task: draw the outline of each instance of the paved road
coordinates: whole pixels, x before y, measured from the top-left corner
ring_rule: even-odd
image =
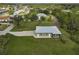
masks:
[[[11,34],[15,36],[33,36],[34,35],[34,31],[20,31],[18,32],[8,32]]]
[[[10,33],[11,28],[12,30],[14,26],[13,25],[12,23],[9,27],[7,27],[4,31],[0,31],[0,35],[6,35],[9,31]]]

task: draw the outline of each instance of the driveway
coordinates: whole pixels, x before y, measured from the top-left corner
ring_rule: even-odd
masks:
[[[12,28],[13,30],[14,25],[12,24],[3,31],[0,31],[0,35],[6,35]]]
[[[11,34],[15,36],[33,36],[34,35],[34,31],[18,31],[20,32],[16,31],[18,32],[8,32]]]

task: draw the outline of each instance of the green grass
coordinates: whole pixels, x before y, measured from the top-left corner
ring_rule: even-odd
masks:
[[[53,4],[31,4],[28,6],[31,6],[33,8],[46,8],[50,6],[51,5]]]
[[[8,44],[7,43],[7,47],[8,49],[6,54],[18,55],[16,54],[22,55],[27,54],[25,55],[29,54],[33,55],[36,54],[36,55],[40,54],[44,54],[48,55],[53,54],[58,54],[56,55],[61,54],[77,54],[75,53],[79,54],[78,52],[74,52],[78,50],[79,50],[79,49],[75,49],[77,48],[75,47],[79,48],[78,47],[79,45],[74,42],[73,41],[69,39],[69,34],[63,30],[62,29],[63,33],[63,41],[59,39],[57,40],[58,39],[54,40],[53,38],[51,39],[36,39],[32,37],[17,37],[10,35],[9,38],[10,36],[10,40]]]
[[[24,31],[35,30],[36,26],[49,26],[53,24],[53,21],[40,21],[42,22],[38,21],[33,21],[29,22],[25,21],[26,22],[22,22],[20,26],[18,27],[15,26],[12,30],[13,31]]]
[[[1,31],[6,29],[8,26],[9,25],[2,24],[1,23],[0,28]]]

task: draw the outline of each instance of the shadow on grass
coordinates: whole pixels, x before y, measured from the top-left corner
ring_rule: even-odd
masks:
[[[66,41],[62,39],[59,40],[64,44],[66,43]]]
[[[71,40],[76,43],[79,44],[79,40],[78,37],[73,37],[75,36],[69,38],[71,39]]]
[[[74,39],[71,39],[72,41],[78,44],[79,44],[79,41]]]

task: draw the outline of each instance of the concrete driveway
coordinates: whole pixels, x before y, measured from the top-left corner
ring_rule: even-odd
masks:
[[[8,32],[11,34],[15,36],[33,36],[34,35],[34,31],[20,31],[18,32]]]
[[[12,30],[14,26],[13,24],[9,24],[11,25],[4,30],[5,31],[0,31],[0,35],[6,35],[9,31],[10,33],[11,28]]]

